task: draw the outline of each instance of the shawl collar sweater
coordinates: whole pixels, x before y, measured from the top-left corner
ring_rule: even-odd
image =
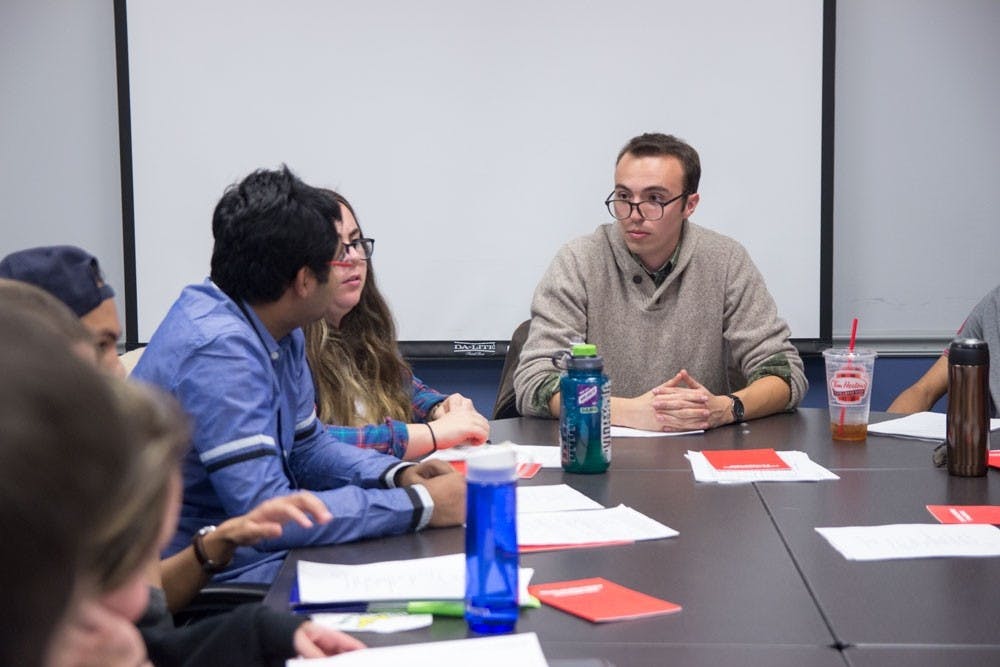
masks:
[[[787,410],[796,407],[808,387],[800,357],[789,340],[790,330],[781,317],[760,273],[743,247],[732,239],[685,220],[676,266],[658,288],[627,248],[619,224],[608,223],[562,247],[537,286],[531,306],[531,326],[514,379],[518,410],[523,415],[550,416],[547,403],[557,374],[551,360],[554,354],[582,340],[597,345],[615,396],[634,397],[651,389],[685,369],[715,395],[730,393],[765,375],[780,375],[791,387]]]

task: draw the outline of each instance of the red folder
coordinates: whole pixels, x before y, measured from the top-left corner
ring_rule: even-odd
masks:
[[[774,449],[751,449],[747,450],[728,450],[702,451],[703,455],[714,468],[721,471],[730,470],[767,470],[790,469],[789,465],[777,455]]]
[[[966,524],[970,523],[1000,525],[1000,506],[984,505],[977,506],[967,505],[926,505],[927,510],[942,524]]]
[[[596,623],[645,617],[655,615],[675,613],[681,610],[681,606],[667,601],[656,598],[601,578],[584,579],[533,585],[528,588],[530,593],[544,603]]]

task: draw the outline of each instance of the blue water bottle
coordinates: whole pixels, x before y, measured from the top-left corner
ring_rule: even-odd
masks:
[[[512,447],[503,445],[490,445],[467,460],[467,509],[465,543],[466,561],[465,616],[469,627],[473,632],[491,634],[513,631],[518,615],[518,573],[519,561],[516,528],[516,454]]]
[[[611,458],[610,415],[610,380],[603,372],[603,359],[597,355],[596,345],[579,343],[573,345],[570,352],[560,352],[553,359],[554,364],[564,371],[560,380],[561,401],[560,438],[562,468],[567,472],[580,473],[603,473],[609,468]]]

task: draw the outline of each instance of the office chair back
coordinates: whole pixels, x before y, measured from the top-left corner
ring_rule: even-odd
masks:
[[[530,320],[525,320],[513,332],[502,369],[499,388],[493,412],[493,419],[501,419],[521,416],[516,407],[516,398],[513,383],[514,373],[517,367],[521,350],[529,332]]]

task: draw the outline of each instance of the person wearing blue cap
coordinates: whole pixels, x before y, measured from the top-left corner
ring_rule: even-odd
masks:
[[[0,277],[21,281],[38,286],[58,298],[72,310],[94,337],[101,366],[119,377],[125,377],[125,369],[118,356],[117,343],[122,334],[122,328],[114,300],[115,292],[105,281],[96,257],[78,247],[66,245],[30,248],[9,254],[0,263]]]

